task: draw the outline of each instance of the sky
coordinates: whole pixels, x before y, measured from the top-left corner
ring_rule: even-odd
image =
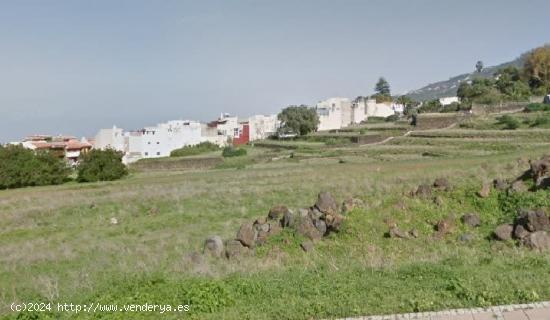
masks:
[[[550,1],[472,0],[451,1],[439,0],[265,0],[190,0],[0,0],[0,142],[16,141],[29,134],[69,134],[77,136],[94,136],[98,129],[116,126],[131,130],[173,119],[212,120],[224,112],[244,117],[255,114],[272,114],[291,104],[312,104],[332,96],[353,97],[372,94],[377,78],[383,76],[391,83],[392,93],[401,93],[472,70],[477,60],[494,65],[514,59],[527,50],[550,42]]]

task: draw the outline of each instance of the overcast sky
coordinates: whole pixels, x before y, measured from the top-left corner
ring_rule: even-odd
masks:
[[[241,116],[276,113],[288,104],[311,104],[331,96],[352,97],[371,94],[378,76],[386,76],[394,93],[400,93],[471,70],[480,58],[488,66],[512,60],[525,51],[550,41],[550,0],[523,1],[497,0],[488,1],[400,0],[369,1],[339,0],[265,0],[202,1],[166,0],[132,1],[110,0],[0,0],[0,142],[17,140],[31,133],[66,134],[93,136],[99,128],[116,125],[130,130],[172,119],[211,120],[224,111]]]

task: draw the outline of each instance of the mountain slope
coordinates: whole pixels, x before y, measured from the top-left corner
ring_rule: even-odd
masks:
[[[477,77],[486,77],[484,78],[492,77],[498,69],[509,66],[522,67],[525,59],[526,54],[522,54],[521,56],[512,61],[503,63],[496,66],[485,67],[480,73],[475,72],[460,74],[462,75],[455,76],[447,80],[433,83],[419,89],[408,92],[407,95],[413,99],[420,101],[435,99],[451,96],[456,96],[457,90],[460,83],[464,81],[467,81],[475,75]]]

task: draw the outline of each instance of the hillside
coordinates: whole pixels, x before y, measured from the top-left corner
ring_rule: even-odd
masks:
[[[455,96],[459,85],[462,81],[466,81],[475,76],[488,77],[492,77],[497,70],[504,67],[511,66],[522,67],[525,58],[525,54],[522,54],[521,56],[511,61],[494,66],[490,66],[483,69],[481,73],[474,72],[466,73],[452,77],[450,79],[429,84],[417,90],[410,91],[407,95],[416,100],[421,101],[429,100],[444,97]]]

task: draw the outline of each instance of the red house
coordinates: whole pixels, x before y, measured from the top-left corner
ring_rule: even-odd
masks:
[[[242,122],[244,123],[239,123],[238,134],[236,129],[235,132],[236,130],[233,140],[233,145],[238,145],[247,144],[250,140],[250,134],[249,123],[247,122]]]

